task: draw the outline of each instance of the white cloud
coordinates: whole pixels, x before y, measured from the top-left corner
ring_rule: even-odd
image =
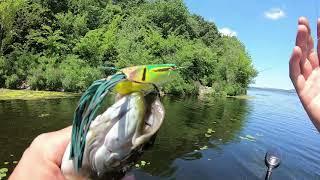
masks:
[[[269,19],[273,20],[277,20],[281,18],[284,18],[286,15],[284,11],[282,9],[278,8],[273,8],[269,9],[270,10],[264,12],[264,16]]]
[[[231,36],[229,37],[236,36],[237,36],[237,32],[227,27],[222,27],[224,28],[219,29],[219,31],[222,35],[227,36]]]
[[[212,17],[207,20],[210,22],[215,22],[215,21],[214,17]]]

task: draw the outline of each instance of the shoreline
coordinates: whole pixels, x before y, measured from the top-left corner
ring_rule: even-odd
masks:
[[[14,90],[10,89],[0,88],[0,100],[36,100],[47,99],[66,98],[80,96],[80,93],[65,92],[51,91],[47,91],[27,90],[24,89],[20,90]]]
[[[250,99],[254,99],[255,97],[254,96],[244,95],[238,95],[234,96],[226,96],[226,98],[232,98],[239,99],[243,99],[247,100]]]
[[[16,89],[12,89],[0,88],[0,100],[35,100],[48,99],[67,98],[81,96],[81,93],[66,92],[52,91],[47,91],[43,90],[41,91],[36,90]],[[225,98],[248,99],[252,99],[254,98],[253,96],[243,95],[237,95],[235,96],[225,96]],[[201,95],[198,95],[199,98],[201,98]],[[166,94],[161,95],[165,97]]]

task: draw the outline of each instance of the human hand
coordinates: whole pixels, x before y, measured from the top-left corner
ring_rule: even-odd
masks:
[[[58,131],[47,133],[42,134],[35,138],[29,147],[25,151],[21,159],[18,164],[9,178],[9,180],[32,179],[37,180],[52,179],[61,180],[65,179],[60,169],[61,161],[67,146],[70,141],[72,127],[70,126],[66,128]]]
[[[306,111],[316,128],[320,131],[320,70],[319,66],[320,52],[320,19],[318,19],[317,24],[317,53],[314,49],[314,45],[308,20],[304,17],[300,17],[298,21],[298,29],[296,39],[296,46],[294,47],[292,55],[289,64],[289,71],[291,80],[294,86],[302,104]]]

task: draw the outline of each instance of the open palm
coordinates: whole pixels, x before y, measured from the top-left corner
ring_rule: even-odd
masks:
[[[314,45],[313,40],[311,35],[311,31],[309,23],[307,19],[303,17],[300,17],[298,23],[298,30],[296,38],[296,45],[293,50],[289,65],[290,77],[293,83],[297,93],[305,109],[316,128],[320,131],[320,69],[319,65],[320,49],[320,20],[318,20],[317,25],[317,50],[314,49]]]

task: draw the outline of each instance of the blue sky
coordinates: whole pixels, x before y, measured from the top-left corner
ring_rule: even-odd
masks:
[[[320,15],[320,4],[319,0],[241,0],[184,0],[187,6],[191,12],[202,16],[207,20],[214,22],[220,30],[231,35],[236,35],[245,45],[252,58],[254,65],[260,73],[252,86],[277,88],[286,89],[292,89],[293,87],[288,76],[288,63],[291,52],[295,42],[295,37],[297,26],[297,20],[299,16],[306,16],[311,22],[312,33],[315,37],[316,25],[316,20],[317,14]]]

